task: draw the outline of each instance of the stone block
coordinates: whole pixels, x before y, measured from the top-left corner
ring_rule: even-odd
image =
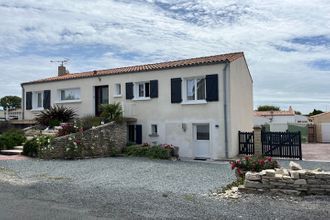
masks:
[[[253,172],[249,172],[251,171],[247,172],[245,175],[245,179],[247,180],[256,181],[261,181],[261,175],[260,177],[259,173]]]
[[[299,180],[295,180],[294,183],[296,185],[306,185],[307,183],[305,179],[297,179]]]
[[[297,190],[285,189],[281,189],[280,192],[288,195],[292,195],[297,196],[301,194],[301,192]]]
[[[246,188],[263,188],[263,184],[257,181],[255,181],[245,180],[244,185]]]
[[[315,172],[315,178],[320,179],[330,179],[330,172]]]
[[[266,175],[266,176],[271,177],[275,177],[275,170],[271,169],[267,169],[266,171],[265,169]]]
[[[299,164],[295,162],[291,161],[290,160],[289,167],[291,170],[302,170],[302,166]]]
[[[281,180],[283,177],[283,175],[281,174],[275,174],[275,179],[277,180]]]
[[[290,174],[291,178],[295,179],[299,179],[300,177],[299,172],[297,171],[290,170]]]

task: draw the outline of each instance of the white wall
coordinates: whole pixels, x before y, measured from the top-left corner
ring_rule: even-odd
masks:
[[[231,137],[229,140],[229,157],[235,157],[238,153],[238,132],[241,131],[247,131],[245,132],[253,131],[253,82],[245,61],[244,58],[239,58],[230,64],[230,70],[229,79],[230,83],[229,98],[229,129]]]

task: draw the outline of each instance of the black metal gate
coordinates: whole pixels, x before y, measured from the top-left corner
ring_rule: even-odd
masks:
[[[254,153],[254,132],[240,132],[239,130],[239,154],[253,155]]]
[[[301,133],[299,132],[264,132],[264,130],[261,134],[262,148],[262,154],[266,156],[270,156],[286,158],[297,158],[301,160],[302,158],[301,137]]]

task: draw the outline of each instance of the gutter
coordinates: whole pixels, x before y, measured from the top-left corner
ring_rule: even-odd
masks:
[[[229,158],[228,145],[228,112],[227,108],[228,104],[227,94],[227,69],[229,69],[229,64],[231,63],[227,60],[225,64],[225,66],[223,70],[223,79],[224,97],[224,107],[223,105],[224,111],[224,127],[225,145],[225,158],[227,159]]]

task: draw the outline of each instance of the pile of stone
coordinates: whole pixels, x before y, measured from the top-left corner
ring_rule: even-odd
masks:
[[[294,162],[290,162],[289,169],[282,168],[270,169],[264,170],[260,172],[247,172],[245,176],[245,180],[244,185],[240,186],[239,190],[243,192],[261,192],[282,193],[290,195],[330,195],[330,172],[321,171],[320,169],[310,170],[303,169],[300,165]]]

